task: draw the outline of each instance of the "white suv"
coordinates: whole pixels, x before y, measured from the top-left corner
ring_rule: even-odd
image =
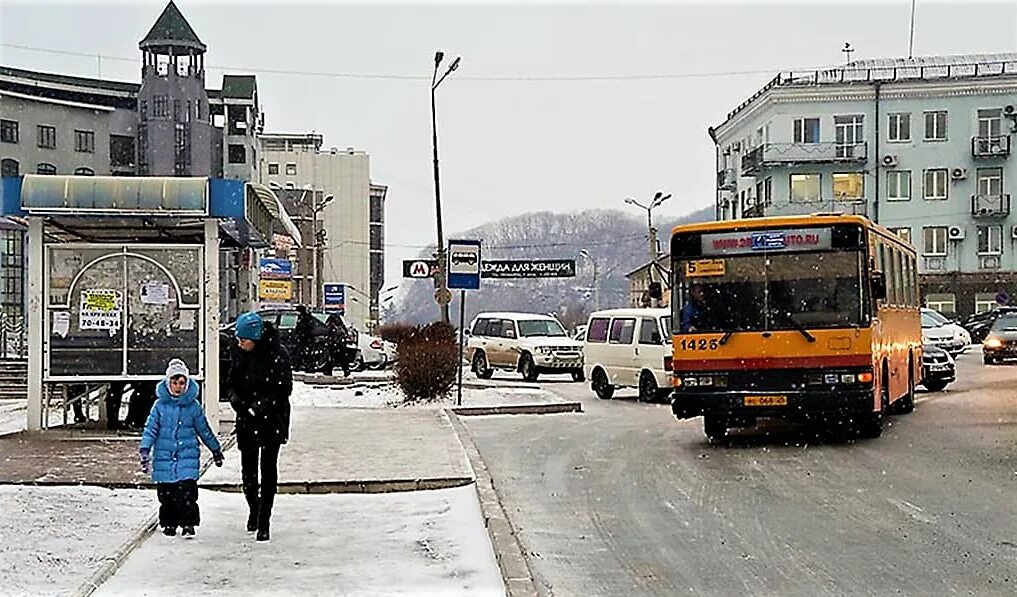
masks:
[[[568,337],[562,325],[554,317],[527,313],[493,312],[478,314],[470,326],[466,355],[472,370],[479,378],[489,379],[495,369],[521,372],[525,381],[536,381],[540,373],[570,373],[575,381],[584,380],[582,344]]]

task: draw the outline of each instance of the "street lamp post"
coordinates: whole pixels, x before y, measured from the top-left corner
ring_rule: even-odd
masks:
[[[594,311],[600,311],[600,293],[599,278],[598,265],[596,261],[586,249],[581,249],[579,254],[589,260],[593,267],[593,280],[594,302]]]
[[[631,198],[626,198],[624,202],[627,204],[636,206],[645,210],[647,214],[648,235],[649,273],[649,280],[651,286],[654,281],[654,271],[656,266],[657,254],[657,229],[653,226],[652,215],[653,209],[660,206],[663,202],[671,198],[671,194],[664,195],[661,191],[657,191],[649,205],[645,205]],[[654,306],[659,306],[657,299],[653,299]]]
[[[316,195],[312,195],[312,235],[314,240],[312,247],[312,274],[313,278],[312,289],[312,294],[315,307],[320,307],[321,303],[319,294],[322,286],[318,270],[319,266],[318,261],[319,247],[323,244],[325,231],[323,228],[320,232],[323,237],[319,238],[319,233],[317,225],[318,221],[318,215],[326,207],[334,201],[334,195],[330,194],[324,197],[321,205],[313,205],[316,200]]]
[[[449,323],[449,303],[443,300],[448,296],[446,273],[446,251],[444,239],[440,195],[438,144],[436,121],[436,90],[449,75],[458,68],[461,58],[456,57],[444,74],[439,79],[438,72],[444,57],[444,52],[437,51],[434,58],[434,69],[432,77],[431,90],[432,139],[433,155],[433,172],[435,191],[437,238],[437,266],[434,273],[437,291],[436,298],[440,305],[442,322]]]

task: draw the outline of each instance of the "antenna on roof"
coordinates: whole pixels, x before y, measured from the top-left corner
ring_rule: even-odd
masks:
[[[843,49],[841,50],[845,55],[847,64],[851,62],[851,56],[855,50],[851,46],[850,42],[845,42]]]
[[[911,7],[910,32],[909,44],[908,51],[908,59],[913,58],[914,35],[915,29],[915,20],[916,0],[912,0]]]

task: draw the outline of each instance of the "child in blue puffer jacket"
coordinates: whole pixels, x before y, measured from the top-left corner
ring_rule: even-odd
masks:
[[[157,484],[157,493],[160,504],[159,521],[165,535],[174,537],[178,526],[182,527],[182,536],[194,535],[194,527],[199,525],[199,518],[197,481],[200,469],[200,455],[199,438],[212,453],[216,466],[223,466],[223,456],[220,443],[211,429],[198,398],[199,388],[196,380],[192,379],[184,362],[174,358],[168,365],[165,379],[156,386],[156,399],[145,425],[139,450],[142,471],[148,473],[150,467],[153,481]]]

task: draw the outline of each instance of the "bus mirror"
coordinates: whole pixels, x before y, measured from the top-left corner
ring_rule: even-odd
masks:
[[[887,296],[887,288],[885,274],[882,272],[877,271],[872,273],[871,278],[871,285],[873,297],[876,300],[885,300]]]
[[[660,282],[651,282],[649,286],[649,295],[651,299],[658,300],[662,299],[663,295],[663,291],[662,286]]]

